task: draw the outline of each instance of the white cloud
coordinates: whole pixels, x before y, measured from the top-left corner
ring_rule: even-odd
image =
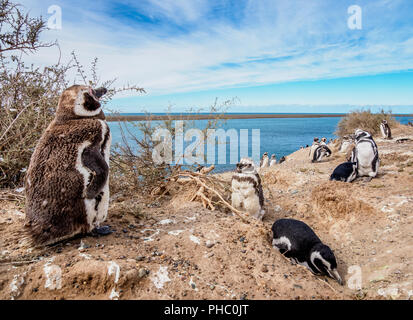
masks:
[[[408,13],[399,13],[398,19],[393,19],[402,3],[397,1],[369,1],[363,7],[365,26],[360,32],[347,29],[347,5],[333,1],[260,1],[250,0],[237,12],[226,9],[229,15],[238,15],[235,23],[224,16],[211,17],[211,1],[159,0],[147,0],[139,6],[128,2],[122,2],[151,17],[164,18],[182,27],[188,22],[195,27],[185,32],[170,33],[167,37],[156,26],[146,27],[117,17],[77,5],[63,4],[63,29],[59,31],[47,31],[47,39],[58,38],[65,60],[69,59],[71,50],[75,50],[82,63],[86,65],[95,57],[99,57],[101,78],[118,78],[120,83],[136,83],[154,94],[159,94],[255,85],[300,80],[333,78],[413,69],[413,37],[409,38],[412,23]],[[56,61],[58,55],[56,48],[40,50],[41,55],[29,58],[38,63],[45,64]],[[22,1],[35,10],[47,13],[47,8],[34,1]],[[215,1],[215,5],[221,9],[227,5],[225,1]],[[103,8],[109,3],[97,3]],[[386,18],[392,14],[393,20]]]

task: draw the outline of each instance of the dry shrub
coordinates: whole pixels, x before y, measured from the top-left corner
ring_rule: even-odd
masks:
[[[384,112],[383,110],[379,113],[373,113],[369,110],[356,110],[346,115],[338,124],[335,134],[341,137],[354,133],[356,129],[362,129],[372,134],[373,136],[380,132],[380,124],[382,120],[387,120],[390,127],[394,127],[400,124],[392,116],[391,112]]]
[[[344,219],[346,220],[353,217],[358,217],[370,214],[374,212],[374,208],[361,200],[357,199],[358,198],[354,191],[353,185],[335,181],[330,181],[314,188],[312,192],[313,206],[313,211],[319,213],[323,218],[332,219],[330,218],[339,219]]]
[[[396,153],[387,153],[389,154],[384,154],[380,156],[380,161],[382,166],[385,166],[394,164],[398,163],[402,163],[406,161],[410,158],[409,155]]]

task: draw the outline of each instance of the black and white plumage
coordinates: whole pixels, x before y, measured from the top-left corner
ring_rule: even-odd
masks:
[[[260,168],[268,167],[269,165],[269,161],[268,152],[265,152],[262,157],[260,163]]]
[[[292,263],[306,266],[313,274],[326,275],[336,280],[342,285],[344,284],[337,270],[337,263],[333,252],[327,245],[323,244],[319,238],[310,227],[306,224],[304,222],[292,219],[280,219],[275,222],[272,227],[273,237],[273,247],[286,257],[289,258]]]
[[[387,121],[386,120],[382,120],[381,125],[380,123],[380,128],[382,136],[385,139],[392,139],[391,132],[391,130],[389,126]]]
[[[270,167],[272,167],[276,165],[277,161],[275,154],[272,154],[271,156],[270,163]]]
[[[324,144],[319,144],[317,148],[315,150],[313,154],[313,156],[311,160],[313,162],[319,162],[325,157],[330,157],[332,153],[332,151]]]
[[[346,182],[350,182],[354,181],[357,177],[357,163],[355,162],[345,162],[336,167],[330,177],[330,180],[333,180]]]
[[[262,219],[265,213],[264,206],[264,199],[260,176],[257,172],[254,164],[252,160],[248,158],[242,158],[237,165],[236,170],[232,177],[232,193],[231,198],[233,207],[240,210],[244,211],[258,219]]]
[[[327,138],[323,137],[321,140],[320,144],[325,145],[327,145]]]
[[[372,178],[377,175],[380,161],[377,146],[373,138],[369,132],[357,129],[355,133],[355,146],[352,152],[351,158],[351,162],[357,162],[357,168],[358,176],[366,176]]]
[[[319,140],[316,136],[313,141],[313,145],[312,143],[309,153],[310,160],[312,161],[315,151],[320,145]]]
[[[280,164],[286,161],[286,157],[284,156],[280,158],[279,163]]]

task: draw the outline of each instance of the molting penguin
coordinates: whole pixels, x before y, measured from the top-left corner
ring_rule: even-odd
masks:
[[[248,213],[256,218],[261,220],[265,214],[264,205],[264,197],[261,183],[261,179],[255,168],[253,161],[248,158],[242,158],[237,165],[236,170],[232,177],[232,193],[231,198],[233,207],[237,209],[244,210]]]
[[[311,228],[306,224],[304,222],[292,219],[280,219],[275,222],[272,227],[273,237],[273,247],[286,257],[289,258],[292,263],[306,266],[313,274],[326,275],[336,280],[342,285],[344,284],[337,270],[337,263],[334,255],[331,249],[326,244],[325,246]]]
[[[379,158],[378,149],[376,143],[369,132],[358,129],[355,132],[356,139],[354,148],[352,152],[351,158],[351,162],[357,162],[357,168],[358,176],[367,176],[370,180],[377,175],[380,161]]]
[[[268,152],[265,152],[262,157],[260,163],[260,168],[268,167],[269,165],[269,161]]]
[[[336,167],[330,177],[330,180],[333,180],[347,182],[351,182],[355,180],[357,176],[357,163],[355,162],[345,162]]]
[[[387,121],[386,120],[382,120],[381,125],[380,123],[380,128],[382,136],[385,139],[392,139],[391,132],[391,130],[389,126]]]
[[[99,234],[111,233],[108,227],[99,228],[101,223],[106,219],[109,200],[109,187],[108,183],[109,169],[109,158],[111,139],[110,131],[100,104],[99,98],[107,92],[106,88],[93,89],[87,86],[73,85],[64,91],[60,97],[54,120],[50,124],[40,139],[31,158],[25,182],[26,198],[26,212],[25,223],[37,244],[46,245],[70,238],[78,234],[89,232],[94,229]]]
[[[277,161],[275,154],[272,154],[271,156],[270,163],[270,167],[272,167],[276,165]]]

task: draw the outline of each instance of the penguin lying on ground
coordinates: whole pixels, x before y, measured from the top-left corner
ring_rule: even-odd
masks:
[[[100,226],[107,216],[109,200],[109,158],[111,139],[110,131],[105,119],[99,100],[107,91],[105,88],[93,89],[87,86],[73,85],[64,91],[59,100],[54,120],[50,124],[39,141],[31,158],[25,181],[26,203],[25,226],[29,228],[31,236],[38,245],[49,245],[72,237],[78,234],[84,234],[93,230],[98,234],[104,235],[111,232],[109,228]]]
[[[289,258],[292,263],[306,266],[313,274],[322,275],[326,275],[336,280],[342,285],[344,284],[337,270],[337,263],[334,255],[332,251],[328,246],[323,244],[319,238],[309,226],[303,222],[292,219],[280,219],[275,222],[272,227],[273,237],[273,247],[286,257]]]
[[[330,177],[330,180],[333,180],[346,182],[350,182],[354,181],[357,177],[357,163],[355,162],[345,162],[336,167]]]

